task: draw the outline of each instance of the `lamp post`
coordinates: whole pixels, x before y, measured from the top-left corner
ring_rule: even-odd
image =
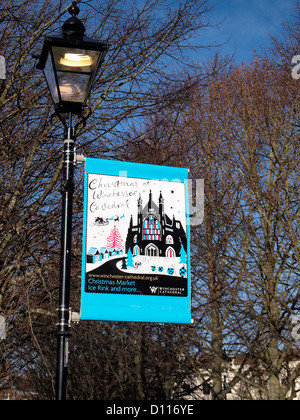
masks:
[[[74,168],[74,146],[76,135],[76,128],[73,124],[73,116],[81,118],[81,122],[85,122],[87,118],[83,114],[97,71],[100,67],[108,50],[108,44],[94,40],[85,36],[85,28],[82,22],[77,17],[80,11],[75,0],[68,10],[71,16],[63,25],[61,34],[46,36],[37,68],[43,70],[54,105],[56,114],[64,124],[65,132],[63,159],[62,209],[61,249],[60,270],[60,289],[58,314],[59,318],[57,334],[57,361],[56,400],[66,400],[67,390],[68,344],[70,333],[70,324],[69,320],[71,259],[72,233],[72,219],[74,184],[73,178]]]

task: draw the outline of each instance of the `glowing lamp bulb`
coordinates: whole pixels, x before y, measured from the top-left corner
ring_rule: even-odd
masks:
[[[89,55],[79,54],[69,53],[67,53],[60,59],[59,63],[64,66],[71,67],[88,67],[93,65],[94,61]]]

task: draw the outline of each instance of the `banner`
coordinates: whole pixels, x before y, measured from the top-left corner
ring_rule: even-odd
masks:
[[[81,320],[88,320],[150,322],[180,323],[191,323],[190,251],[190,238],[188,218],[188,194],[187,185],[188,169],[121,162],[86,158],[85,174],[82,281],[81,304]]]

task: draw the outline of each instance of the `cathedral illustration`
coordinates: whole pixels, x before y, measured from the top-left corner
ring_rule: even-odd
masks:
[[[165,212],[164,199],[161,192],[159,197],[158,206],[153,200],[152,191],[150,191],[148,203],[143,208],[143,202],[140,194],[137,204],[137,224],[134,224],[133,215],[131,218],[126,241],[126,253],[131,249],[132,254],[135,256],[165,257],[172,258],[179,257],[182,246],[187,250],[187,236],[181,222],[175,219],[174,214],[172,220]]]

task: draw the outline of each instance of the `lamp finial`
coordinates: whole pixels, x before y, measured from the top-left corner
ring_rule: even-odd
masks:
[[[62,27],[62,30],[64,38],[73,39],[77,39],[82,40],[85,34],[85,27],[81,20],[77,18],[78,14],[79,14],[80,10],[75,1],[74,0],[71,6],[70,6],[68,10],[72,17],[67,20]]]

